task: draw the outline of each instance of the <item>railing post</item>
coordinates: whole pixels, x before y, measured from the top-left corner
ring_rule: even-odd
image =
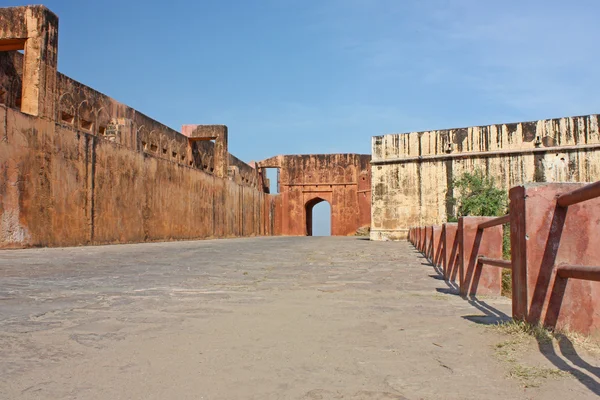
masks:
[[[438,225],[432,227],[432,236],[431,257],[431,261],[434,266],[437,267],[441,265],[441,254],[442,250],[441,245],[441,239],[442,227]]]
[[[459,250],[458,241],[456,240],[458,225],[457,223],[445,223],[443,226],[443,252],[442,257],[444,277],[447,281],[455,282],[458,275],[458,252]]]
[[[502,258],[502,226],[500,225],[485,229],[477,229],[480,223],[495,219],[495,217],[460,217],[458,222],[459,250],[460,292],[462,296],[487,295],[500,295],[502,284],[502,272],[500,268],[482,265],[476,260],[480,256],[485,256],[491,258]]]
[[[425,244],[423,252],[426,259],[430,260],[430,252],[432,237],[432,226],[426,226],[425,229]]]
[[[556,277],[557,265],[564,263],[574,265],[600,265],[600,234],[599,230],[600,210],[600,198],[591,199],[581,203],[563,207],[557,204],[557,196],[584,186],[583,184],[532,184],[514,187],[510,190],[511,246],[513,269],[513,317],[526,320],[533,324],[541,323],[550,328],[561,329],[565,328],[587,334],[600,330],[600,314],[598,310],[600,303],[600,282]]]

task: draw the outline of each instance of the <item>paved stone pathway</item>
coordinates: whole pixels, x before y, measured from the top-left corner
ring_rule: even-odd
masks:
[[[284,238],[280,237],[9,251],[0,252],[0,399],[436,399],[464,399],[595,398],[598,394],[598,357],[576,352],[585,365],[574,366],[568,356],[564,369],[579,368],[557,378],[544,378],[532,387],[509,375],[510,364],[497,355],[499,345],[508,339],[487,326],[511,314],[508,298],[465,301],[436,276],[436,271],[406,242],[372,242],[358,238]],[[559,363],[542,354],[537,346],[529,346],[524,355],[527,362],[549,367]]]

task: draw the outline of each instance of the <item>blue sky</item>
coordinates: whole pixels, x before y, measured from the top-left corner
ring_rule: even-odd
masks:
[[[59,64],[60,71],[178,130],[185,123],[228,124],[230,151],[245,161],[258,160],[279,154],[348,152],[369,153],[371,135],[587,114],[600,112],[600,97],[596,94],[600,4],[597,0],[522,0],[518,1],[448,0],[265,0],[77,1],[48,0],[43,2],[60,17]],[[4,5],[24,4],[3,0]]]

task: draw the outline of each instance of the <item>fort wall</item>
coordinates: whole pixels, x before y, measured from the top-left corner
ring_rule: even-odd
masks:
[[[436,225],[447,221],[447,217],[454,214],[452,180],[467,171],[480,169],[495,179],[498,186],[504,189],[530,182],[590,182],[600,180],[600,135],[598,114],[527,122],[378,136],[372,137],[372,216],[371,239],[405,239],[410,226]]]
[[[0,9],[0,180],[0,248],[36,246],[61,246],[165,240],[231,237],[274,234],[275,203],[273,197],[263,191],[263,179],[257,170],[227,152],[227,141],[194,140],[101,93],[57,72],[58,18],[43,6]],[[221,146],[216,157],[215,146]],[[39,68],[36,75],[31,68]]]

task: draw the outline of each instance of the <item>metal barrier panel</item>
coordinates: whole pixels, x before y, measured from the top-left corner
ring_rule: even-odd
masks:
[[[487,266],[477,262],[478,256],[485,256],[491,258],[502,258],[502,234],[503,230],[501,225],[496,226],[482,230],[478,228],[479,224],[485,222],[496,219],[493,217],[460,217],[458,233],[459,237],[459,258],[460,292],[462,296],[487,295],[500,295],[502,284],[502,273],[501,269],[493,266]]]
[[[441,265],[441,255],[442,251],[441,240],[442,226],[432,226],[432,236],[431,257],[431,261],[433,265],[437,267]]]
[[[532,184],[514,187],[510,191],[511,238],[513,271],[513,317],[526,320],[534,324],[541,323],[550,328],[561,329],[565,328],[587,334],[600,330],[600,282],[570,278],[562,278],[557,275],[558,264],[600,266],[600,197],[564,207],[556,203],[559,196],[585,186],[584,184],[563,184]]]
[[[443,226],[443,246],[442,257],[444,277],[447,281],[456,282],[457,280],[459,270],[458,263],[459,244],[457,238],[458,223],[445,223]]]

